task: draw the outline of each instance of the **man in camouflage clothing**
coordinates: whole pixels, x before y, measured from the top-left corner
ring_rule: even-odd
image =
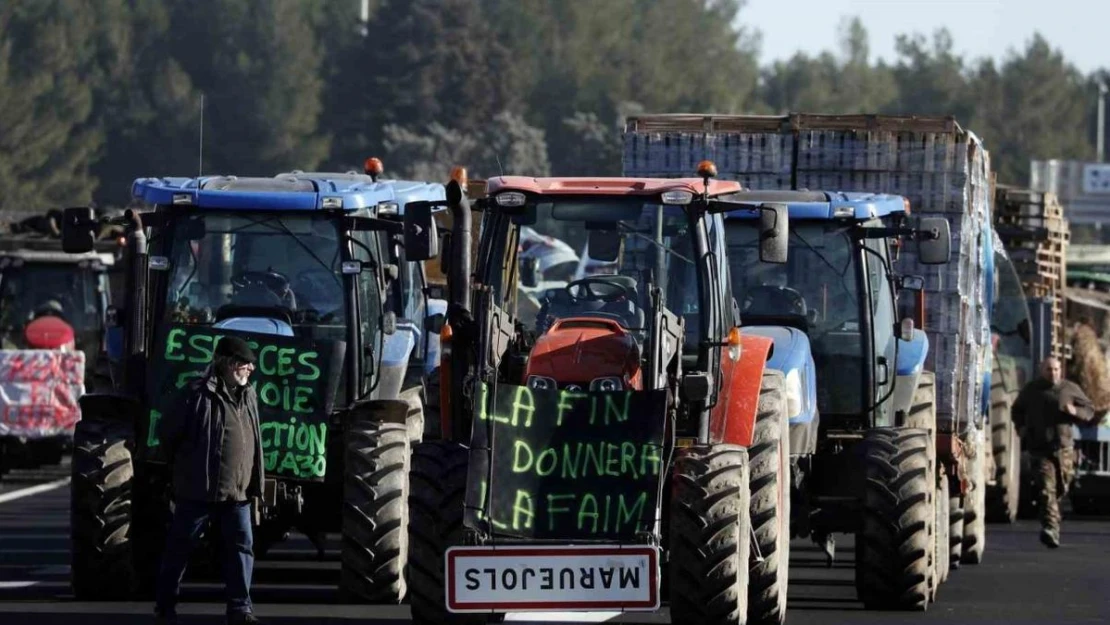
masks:
[[[1060,360],[1050,356],[1042,364],[1040,377],[1028,383],[1021,391],[1012,408],[1012,421],[1020,431],[1023,446],[1031,455],[1038,482],[1042,529],[1040,541],[1050,548],[1059,548],[1060,522],[1059,501],[1067,492],[1075,475],[1076,465],[1072,425],[1093,421],[1094,415],[1091,403],[1078,384],[1064,379]]]

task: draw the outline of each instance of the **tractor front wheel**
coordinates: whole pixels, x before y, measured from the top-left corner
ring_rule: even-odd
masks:
[[[405,569],[408,552],[408,479],[409,432],[405,424],[376,422],[368,418],[352,423],[346,434],[340,589],[348,598],[379,604],[399,604],[406,594]]]
[[[785,378],[780,371],[766,371],[763,376],[752,446],[750,450],[750,514],[758,553],[763,559],[751,566],[749,582],[748,623],[755,625],[778,625],[785,621],[789,574],[790,532],[790,455],[789,420],[785,392]]]
[[[668,580],[672,622],[693,625],[741,625],[747,622],[748,609],[751,533],[749,476],[750,472],[747,450],[740,446],[722,445],[695,446],[682,449],[676,459],[673,476],[669,531],[670,546]]]
[[[930,473],[929,431],[916,428],[875,428],[868,431],[861,445],[865,474],[862,527],[856,541],[856,585],[858,596],[868,609],[926,610],[930,596],[930,571],[935,538],[931,531],[936,512],[931,504],[936,480]]]

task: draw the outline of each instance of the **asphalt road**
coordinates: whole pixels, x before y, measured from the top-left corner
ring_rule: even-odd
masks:
[[[1110,518],[1070,518],[1064,523],[1063,548],[1049,551],[1038,543],[1036,523],[1025,521],[1009,526],[989,526],[984,563],[954,571],[926,613],[866,612],[854,597],[851,537],[839,536],[839,558],[832,569],[825,568],[823,556],[805,540],[793,544],[788,624],[964,624],[988,625],[1105,623],[1110,621]],[[149,603],[80,603],[73,601],[68,582],[68,500],[67,467],[17,472],[0,477],[0,625],[128,625],[153,622]],[[325,560],[320,562],[306,539],[296,535],[266,560],[257,562],[253,590],[257,615],[266,622],[285,625],[364,622],[379,625],[409,622],[407,606],[379,607],[341,604],[335,589],[338,578],[338,545],[334,536]],[[212,584],[186,583],[181,610],[184,623],[200,625],[223,623],[222,587]],[[509,615],[509,619],[551,622],[608,622],[669,623],[665,612],[653,616],[593,614],[561,615]],[[44,489],[36,492],[23,490],[37,485]]]

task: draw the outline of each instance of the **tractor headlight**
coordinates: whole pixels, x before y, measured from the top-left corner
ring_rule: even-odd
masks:
[[[788,417],[792,418],[801,414],[803,405],[803,388],[799,371],[798,369],[793,369],[785,376],[786,388],[787,410]]]
[[[602,377],[591,380],[590,387],[590,391],[613,392],[623,390],[623,383],[620,377]]]
[[[532,375],[529,376],[527,385],[530,389],[537,390],[555,390],[557,387],[555,380],[549,377]]]

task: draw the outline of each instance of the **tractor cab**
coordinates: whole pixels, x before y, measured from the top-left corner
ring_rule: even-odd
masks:
[[[731,279],[745,329],[785,338],[795,332],[804,333],[816,370],[816,410],[826,425],[852,423],[865,428],[864,416],[873,410],[877,425],[893,423],[895,409],[904,409],[909,402],[889,401],[898,376],[910,377],[900,386],[912,392],[925,357],[926,340],[923,331],[914,330],[914,320],[897,318],[897,290],[922,290],[922,277],[896,275],[892,264],[904,238],[936,229],[941,236],[922,240],[917,255],[925,263],[947,262],[949,242],[947,220],[923,218],[918,230],[906,227],[909,211],[908,202],[900,196],[814,191],[745,191],[729,198],[737,201],[775,203],[790,213],[789,262],[782,266],[764,266],[752,262],[760,239],[757,225],[745,212],[726,215],[726,235]]]
[[[404,246],[397,232],[385,231],[379,233],[379,244],[388,264],[397,268],[396,276],[391,276],[385,295],[387,312],[396,317],[396,332],[386,336],[384,357],[388,364],[406,360],[413,371],[423,376],[431,375],[438,365],[440,352],[439,325],[446,312],[446,302],[430,289],[424,261],[411,261],[406,258]],[[442,202],[445,198],[443,184],[384,178],[384,166],[381,160],[370,156],[364,164],[364,171],[328,172],[307,172],[296,170],[276,175],[277,179],[321,179],[350,184],[357,183],[376,190],[381,194],[373,215],[384,220],[396,222],[399,228],[407,205],[412,202]]]

